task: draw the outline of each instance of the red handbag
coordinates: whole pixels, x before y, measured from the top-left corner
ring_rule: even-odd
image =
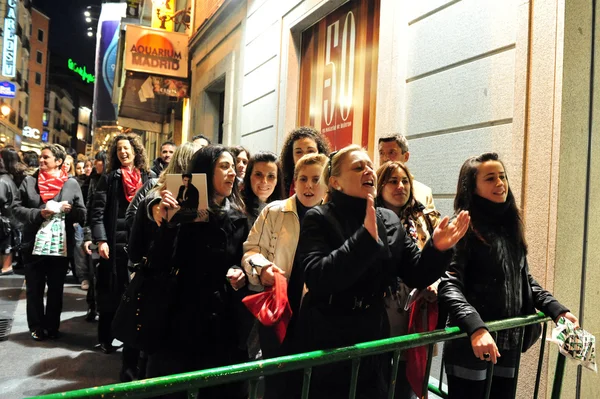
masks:
[[[406,375],[412,389],[419,398],[427,398],[428,391],[423,392],[423,386],[424,378],[429,378],[429,376],[425,376],[427,361],[427,346],[421,346],[419,347],[411,348],[406,351],[406,360],[407,364]],[[417,333],[435,330],[437,324],[438,314],[438,302],[429,302],[422,297],[413,304],[410,315],[408,330],[408,334]]]
[[[275,282],[273,286],[265,288],[263,292],[256,294],[247,296],[241,300],[251,313],[265,326],[272,326],[274,329],[280,343],[282,343],[285,337],[288,325],[292,315],[292,311],[287,296],[287,281],[283,274],[275,273]]]

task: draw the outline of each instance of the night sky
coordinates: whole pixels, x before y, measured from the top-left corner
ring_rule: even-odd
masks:
[[[86,23],[83,13],[88,5],[98,6],[104,1],[100,0],[33,0],[32,2],[34,7],[40,10],[50,18],[50,38],[49,43],[50,51],[60,55],[65,58],[71,58],[81,65],[86,65],[88,70],[93,70],[94,66],[95,50],[96,37],[87,37],[87,28],[92,25]],[[95,7],[96,13],[91,16],[98,18],[99,7]],[[92,21],[95,32],[97,21]]]

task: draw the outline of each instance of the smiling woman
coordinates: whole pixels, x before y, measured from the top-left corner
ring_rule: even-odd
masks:
[[[246,206],[249,228],[250,229],[265,205],[273,201],[284,198],[283,177],[283,172],[279,165],[277,157],[274,153],[267,151],[260,151],[251,157],[247,167],[244,179],[244,185],[243,198]]]
[[[149,176],[146,153],[138,136],[131,134],[120,134],[114,138],[109,149],[107,171],[99,178],[92,201],[90,224],[93,241],[98,244],[98,252],[100,256],[96,279],[97,310],[99,314],[98,335],[101,350],[105,353],[113,352],[116,348],[112,346],[113,336],[111,330],[111,324],[123,292],[129,280],[127,268],[128,257],[125,248],[128,242],[128,231],[125,220],[125,213],[138,188],[146,182]],[[137,367],[137,352],[126,346],[123,351],[123,367],[120,378],[127,381],[129,372]]]

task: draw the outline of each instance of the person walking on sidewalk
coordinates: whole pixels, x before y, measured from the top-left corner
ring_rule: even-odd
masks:
[[[48,338],[58,338],[62,306],[64,281],[74,246],[74,223],[81,223],[85,220],[86,210],[79,185],[75,179],[69,177],[61,168],[67,153],[62,146],[55,144],[45,145],[41,153],[39,171],[30,176],[26,176],[13,203],[13,211],[16,218],[24,225],[22,246],[25,268],[27,307],[27,319],[32,339],[39,341]],[[32,254],[36,235],[43,222],[53,216],[54,212],[45,208],[49,199],[62,203],[60,210],[66,214],[65,223],[67,244],[67,257],[59,256],[41,256]],[[47,284],[48,288],[46,308],[44,310],[44,292]]]

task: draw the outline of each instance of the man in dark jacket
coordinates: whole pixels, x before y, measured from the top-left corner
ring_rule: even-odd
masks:
[[[169,163],[174,153],[176,147],[175,143],[169,141],[165,141],[161,146],[161,150],[160,157],[156,158],[153,163],[151,170],[155,173],[157,178],[160,174],[166,167]]]

